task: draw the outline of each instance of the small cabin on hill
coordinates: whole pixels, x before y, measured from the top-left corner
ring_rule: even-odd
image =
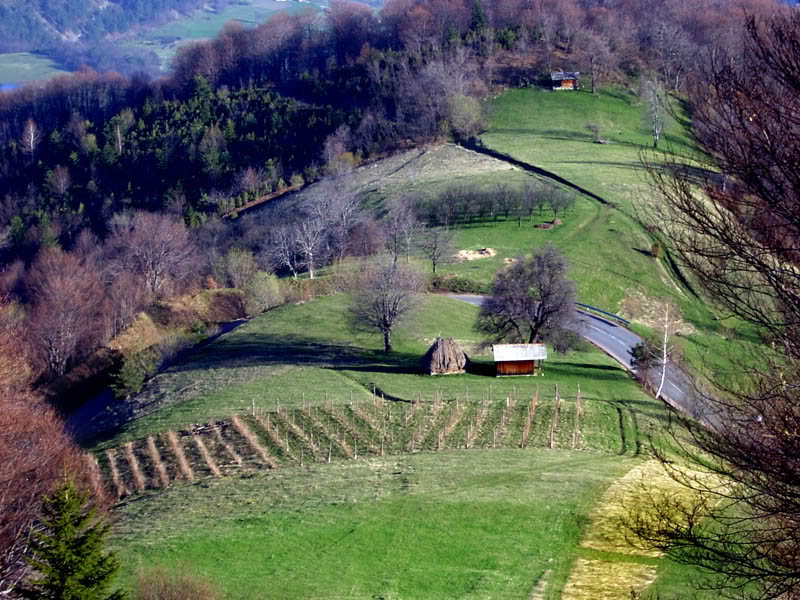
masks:
[[[580,72],[572,72],[558,71],[556,72],[551,72],[551,82],[553,90],[576,90],[579,86],[579,80]]]
[[[548,358],[545,344],[496,344],[492,346],[497,376],[537,375],[541,373],[542,362]]]

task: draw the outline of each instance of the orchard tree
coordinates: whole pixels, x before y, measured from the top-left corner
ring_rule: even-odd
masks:
[[[576,294],[574,282],[568,279],[568,265],[564,256],[553,246],[549,245],[537,249],[531,257],[520,257],[507,269],[498,273],[493,283],[492,292],[481,307],[475,329],[489,337],[492,342],[527,343],[561,340],[565,338],[565,329],[574,320]]]
[[[447,227],[427,227],[422,230],[418,240],[418,246],[422,253],[431,261],[432,271],[435,275],[437,266],[445,262],[449,262],[454,250],[453,241],[454,237]]]

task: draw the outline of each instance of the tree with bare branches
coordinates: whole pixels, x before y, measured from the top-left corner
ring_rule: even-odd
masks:
[[[788,8],[769,18],[749,18],[744,54],[720,58],[709,73],[687,87],[696,143],[702,152],[690,159],[652,154],[644,158],[658,201],[639,206],[641,218],[669,240],[668,250],[693,272],[697,281],[725,314],[737,317],[762,334],[763,344],[743,359],[739,348],[731,352],[734,367],[726,376],[716,371],[713,379],[700,381],[695,392],[698,415],[674,412],[672,449],[677,448],[694,471],[682,471],[673,454],[659,449],[665,467],[674,478],[695,492],[689,497],[653,497],[651,519],[632,519],[630,524],[640,543],[666,551],[674,560],[700,566],[710,576],[702,583],[727,597],[762,600],[800,597],[800,405],[800,171],[800,30],[800,14]]]
[[[392,198],[389,203],[387,216],[383,219],[384,238],[387,249],[396,263],[401,252],[405,252],[407,264],[410,260],[410,253],[414,238],[421,229],[422,225],[416,215],[413,199],[409,197],[400,196]]]
[[[103,289],[96,265],[82,261],[79,257],[56,248],[48,248],[41,251],[26,277],[26,286],[33,302],[28,321],[28,331],[43,366],[51,375],[60,376],[79,358],[94,350],[100,338],[101,309],[102,303],[97,301],[103,298]]]
[[[35,153],[41,140],[41,131],[35,121],[31,118],[29,118],[24,125],[20,141],[22,152],[28,156],[31,162],[33,162]]]
[[[432,272],[436,273],[437,266],[444,262],[449,262],[454,250],[453,241],[454,236],[447,227],[428,227],[421,230],[418,241],[418,246],[422,253],[430,260],[432,268]]]
[[[554,246],[548,245],[538,249],[529,257],[519,257],[508,269],[498,273],[493,283],[492,293],[482,305],[476,325],[476,330],[487,335],[495,342],[528,343],[554,340],[562,338],[567,325],[574,319],[576,294],[574,282],[567,278],[568,266],[566,259]]]
[[[413,268],[398,264],[389,259],[381,258],[366,267],[358,281],[357,288],[353,295],[350,311],[351,324],[355,330],[377,331],[382,333],[385,353],[392,352],[392,333],[395,327],[410,315],[417,304],[418,295],[423,289],[423,279]]]
[[[31,571],[25,557],[28,553],[28,535],[41,507],[42,497],[51,492],[67,473],[79,480],[86,479],[83,473],[87,465],[63,428],[63,422],[52,408],[44,403],[30,391],[30,382],[35,373],[30,362],[31,355],[28,345],[24,342],[28,339],[21,308],[0,297],[0,597],[10,596],[12,588],[26,578]]]
[[[117,261],[120,270],[127,270],[139,276],[149,294],[158,297],[170,291],[180,291],[198,271],[198,255],[182,219],[176,216],[146,212],[138,212],[130,217],[117,220],[114,233],[108,244]]]

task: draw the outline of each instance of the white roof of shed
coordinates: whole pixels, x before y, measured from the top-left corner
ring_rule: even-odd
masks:
[[[578,79],[580,75],[580,72],[572,72],[559,71],[555,72],[551,72],[551,79],[554,81],[562,81],[566,79]]]
[[[540,360],[547,359],[547,352],[545,344],[494,344],[493,347],[494,362],[517,361]]]

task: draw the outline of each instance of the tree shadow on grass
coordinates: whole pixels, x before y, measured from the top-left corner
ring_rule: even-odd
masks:
[[[339,343],[321,343],[313,338],[291,335],[275,336],[263,334],[247,334],[249,335],[225,336],[194,354],[186,360],[171,367],[168,371],[174,372],[226,367],[265,366],[290,363],[301,366],[325,366],[343,364],[359,364],[364,362],[364,349],[356,346]]]
[[[611,381],[630,381],[630,375],[620,367],[616,366],[587,364],[583,363],[562,362],[555,364],[549,364],[545,363],[543,370],[545,375],[577,377],[585,376],[587,380],[596,381],[600,380]]]

